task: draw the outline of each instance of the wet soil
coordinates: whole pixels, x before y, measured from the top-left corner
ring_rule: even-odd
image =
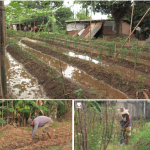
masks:
[[[81,99],[88,98],[93,99],[97,98],[101,98],[96,96],[98,95],[92,94],[90,90],[76,83],[75,83],[67,78],[65,78],[63,79],[60,73],[55,70],[54,68],[50,67],[47,65],[42,61],[37,59],[36,57],[25,51],[20,50],[20,47],[18,46],[14,47],[10,46],[7,49],[7,51],[19,62],[23,64],[30,74],[38,79],[38,83],[42,85],[43,85],[45,91],[47,96],[53,99],[59,98],[62,99],[72,99],[83,98]],[[74,91],[80,89],[81,87],[82,91],[79,98],[78,93],[74,93]],[[64,83],[64,87],[63,89],[63,85]]]
[[[131,79],[133,79],[134,70],[130,68],[126,68],[121,66],[117,64],[114,65],[105,61],[100,59],[101,60],[97,60],[97,58],[91,59],[91,56],[87,56],[85,52],[84,54],[77,52],[77,53],[73,51],[70,49],[61,47],[61,51],[63,51],[63,53],[72,57],[77,57],[81,59],[88,60],[89,60],[95,63],[95,64],[99,64],[104,67],[106,68],[104,69],[108,69],[108,67],[116,72],[117,72],[123,75],[124,76],[126,76],[130,78]],[[150,82],[150,78],[149,74],[145,73],[135,70],[135,80],[139,81],[138,80],[137,76],[141,75],[147,79],[147,80],[144,82],[149,84]],[[38,41],[39,43],[37,44],[42,43],[39,45],[45,46],[43,47],[48,47],[49,49],[49,45],[44,43],[45,42],[42,42]],[[38,43],[37,42],[37,40],[32,40],[28,38],[25,38],[25,39],[34,43]],[[51,47],[53,45],[55,48],[57,52],[57,45],[52,44],[51,43]],[[26,48],[27,46],[23,44]],[[144,59],[143,61],[146,63],[146,62]],[[150,63],[148,64],[147,62],[147,65],[150,65]]]
[[[117,64],[117,65],[128,68],[133,69],[134,69],[134,62],[128,60],[116,58],[102,54],[97,53],[99,52],[93,51],[92,56],[93,58],[97,58],[98,55],[102,60],[103,60],[107,62],[112,64],[113,65]],[[68,47],[64,45],[60,44],[56,42],[52,42],[48,40],[42,39],[41,38],[40,41],[45,42],[50,45],[57,45],[58,48],[58,46],[71,49],[72,51],[76,51],[81,53],[84,54],[86,53],[86,55],[91,56],[91,52],[86,49],[84,52],[83,50],[71,47]],[[137,61],[136,70],[137,70],[146,74],[149,74],[150,72],[150,65],[146,65],[148,63],[149,64],[150,64],[150,63],[146,62],[145,62],[146,64],[138,63]],[[31,38],[31,39],[40,40],[36,38],[35,38]],[[129,57],[128,59],[130,59]]]
[[[65,61],[61,61],[62,71],[62,72],[64,76],[76,81],[77,82],[84,86],[88,88],[91,88],[93,92],[94,93],[98,95],[103,98],[103,97],[107,99],[116,99],[121,98],[123,99],[128,97],[123,93],[105,84],[103,84],[103,82],[96,79],[89,75],[85,72],[80,69],[76,68],[69,64],[64,62]],[[43,61],[50,66],[50,65],[59,71],[60,69],[59,60],[56,58],[49,55],[44,54],[39,51],[36,50],[31,48],[24,44],[20,43],[25,49],[25,50],[29,52],[33,55],[34,55]],[[106,94],[106,90],[107,92],[107,97]],[[104,65],[106,64],[102,64],[100,65]],[[94,62],[96,61],[94,60],[93,60]],[[96,62],[98,62],[97,60]]]
[[[38,85],[38,83],[37,79],[33,77],[23,68],[22,64],[18,63],[9,53],[6,53],[5,62],[6,73],[7,81],[8,92],[9,94],[9,98],[13,99],[17,98],[18,99],[35,99],[46,98],[45,93],[42,86],[40,85]]]
[[[136,98],[136,91],[140,89],[141,83],[137,82],[127,78],[128,77],[123,77],[119,75],[112,71],[110,72],[107,70],[106,70],[100,66],[97,65],[92,63],[89,63],[89,61],[82,60],[77,58],[73,58],[63,54],[60,51],[59,53],[53,50],[39,45],[28,41],[23,40],[22,43],[23,43],[32,48],[42,52],[43,53],[51,55],[55,57],[58,57],[58,53],[60,58],[60,59],[64,61],[69,64],[71,64],[83,70],[89,74],[90,75],[91,75],[99,80],[103,80],[105,83],[110,85],[118,89],[126,94],[131,98]],[[143,89],[147,89],[147,93],[149,97],[150,95],[150,86],[146,84],[144,84]],[[140,98],[144,99],[145,98],[142,93],[143,92],[139,92],[139,98]]]
[[[25,149],[34,150],[43,150],[48,148],[51,149],[55,148],[55,146],[60,147],[58,148],[59,150],[61,149],[65,150],[64,148],[66,147],[66,150],[69,150],[71,149],[72,145],[72,144],[67,145],[69,144],[67,143],[72,143],[72,127],[71,120],[69,120],[67,121],[55,122],[55,127],[51,127],[50,130],[51,136],[52,134],[52,139],[48,139],[50,138],[46,135],[46,137],[47,141],[43,141],[42,137],[40,133],[41,128],[38,130],[37,131],[35,136],[32,141],[29,141],[30,135],[31,137],[32,130],[26,130],[26,127],[23,127],[15,128],[11,125],[6,125],[3,130],[0,131],[1,132],[0,141],[0,150],[13,150],[11,149],[18,150],[27,150]]]

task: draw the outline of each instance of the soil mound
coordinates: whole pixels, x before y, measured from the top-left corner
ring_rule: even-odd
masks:
[[[6,131],[13,130],[15,128],[11,125],[7,125],[4,127],[2,128],[4,129],[0,129],[0,133],[2,131]]]

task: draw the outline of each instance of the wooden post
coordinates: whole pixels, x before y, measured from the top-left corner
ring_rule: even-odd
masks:
[[[138,43],[138,38],[137,40],[137,44],[135,56],[134,69],[134,77],[133,77],[135,80],[135,72],[137,59],[137,55]]]
[[[7,94],[7,86],[6,82],[5,67],[5,45],[6,41],[5,32],[5,21],[4,6],[4,1],[0,1],[0,66],[1,70],[0,68],[1,72],[0,71],[1,81],[2,93],[2,97],[4,97],[5,98]]]
[[[133,15],[134,7],[134,2],[133,0],[133,5],[131,18],[130,30],[130,34],[131,34],[132,26]],[[129,38],[129,43],[130,41],[130,36]]]
[[[53,15],[53,11],[52,13],[52,19],[53,31],[53,35],[54,33],[54,26]]]
[[[2,120],[3,118],[3,99],[2,101]],[[3,128],[3,122],[2,124],[2,130]]]
[[[142,21],[150,10],[150,7],[141,19],[132,32],[128,37],[121,47],[122,48],[128,40],[129,38],[133,33]]]
[[[8,99],[7,102],[7,126],[8,124],[8,119],[9,121],[8,116]]]
[[[20,20],[19,21],[19,31],[21,31]]]
[[[92,14],[92,0],[91,1],[91,10],[90,23],[90,44],[91,42],[91,26]]]
[[[76,13],[75,15],[75,28],[76,30],[75,35],[77,31],[76,26]]]
[[[35,32],[35,20],[34,22],[34,34]]]

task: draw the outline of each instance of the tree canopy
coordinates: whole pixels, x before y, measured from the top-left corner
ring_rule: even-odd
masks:
[[[133,1],[94,1],[92,4],[94,13],[97,12],[101,12],[103,14],[107,14],[112,16],[115,22],[116,37],[117,36],[121,36],[121,25],[122,21],[127,15],[131,15],[133,5]],[[148,1],[136,1],[135,4],[134,14],[139,14],[143,15],[148,8],[150,7],[150,2]],[[83,8],[88,8],[91,4],[91,2],[89,1],[78,1],[76,0],[75,3],[81,3]]]

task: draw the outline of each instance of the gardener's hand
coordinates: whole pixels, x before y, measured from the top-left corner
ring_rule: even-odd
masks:
[[[32,137],[30,137],[29,141],[32,141]]]
[[[124,128],[120,129],[123,131],[124,131]]]

